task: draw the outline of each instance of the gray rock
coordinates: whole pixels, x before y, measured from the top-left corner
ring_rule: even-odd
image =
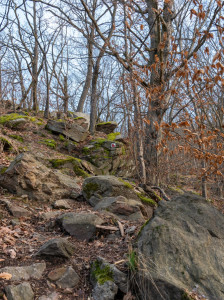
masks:
[[[12,203],[10,203],[7,207],[8,210],[14,217],[18,218],[23,217],[27,217],[31,215],[31,212],[24,208],[17,206]]]
[[[117,285],[112,281],[107,281],[103,284],[96,283],[95,287],[94,287],[92,295],[94,300],[114,300],[117,293],[118,289]]]
[[[14,281],[22,280],[39,279],[41,278],[46,268],[46,264],[44,262],[42,263],[36,263],[29,266],[11,267],[7,267],[0,269],[0,273],[6,272],[7,273],[11,274],[12,276],[11,280]]]
[[[38,300],[57,300],[61,299],[61,296],[56,292],[54,292],[47,295],[44,295],[38,298]]]
[[[72,288],[76,287],[79,282],[79,277],[72,267],[67,267],[65,271],[61,278],[56,281],[56,285],[60,288],[64,289],[68,288]]]
[[[29,119],[25,118],[17,118],[19,119],[9,120],[5,125],[10,128],[19,129],[24,128],[27,123],[29,123]]]
[[[66,200],[60,199],[62,200],[58,200],[54,202],[53,207],[57,209],[70,209],[71,207]]]
[[[49,220],[58,216],[61,212],[59,211],[48,211],[50,212],[43,213],[42,212],[39,216],[40,219],[45,220]]]
[[[101,225],[104,221],[96,215],[91,213],[67,213],[58,217],[56,221],[64,230],[77,239],[82,240],[86,240],[88,241],[94,237],[96,233],[96,225]]]
[[[25,282],[18,285],[10,285],[5,287],[6,295],[8,300],[33,300],[34,298],[34,293],[32,289],[30,284],[27,282]]]
[[[73,115],[73,117],[78,125],[82,126],[84,129],[89,130],[90,120],[90,115],[85,113],[78,112],[74,112]]]
[[[16,157],[4,174],[0,175],[0,186],[7,189],[12,193],[19,195],[28,195],[29,199],[40,200],[52,200],[55,198],[69,198],[71,193],[73,190],[78,191],[79,187],[77,184],[75,179],[69,176],[62,173],[58,170],[52,170],[48,168],[39,161],[32,155],[28,153],[22,153]]]
[[[103,133],[109,134],[113,132],[118,126],[118,124],[116,122],[112,121],[110,122],[104,122],[96,124],[96,131],[105,132]]]
[[[202,198],[193,194],[184,194],[168,202],[160,201],[159,206],[155,212],[154,217],[144,226],[138,239],[138,262],[140,263],[139,282],[140,287],[147,287],[140,299],[143,299],[146,292],[149,299],[161,300],[161,296],[167,300],[178,300],[182,298],[186,290],[191,291],[197,283],[199,293],[204,295],[211,300],[224,299],[224,283],[223,279],[224,269],[223,256],[224,258],[224,215],[207,202]]]
[[[35,255],[38,256],[42,255],[47,256],[56,256],[61,257],[68,258],[74,254],[75,250],[75,249],[74,245],[69,242],[65,239],[61,238],[54,238],[56,239],[52,239],[43,244]]]
[[[50,130],[54,133],[58,134],[62,134],[68,138],[76,142],[80,142],[84,140],[88,135],[88,131],[81,126],[78,125],[78,124],[66,122],[67,121],[59,121],[49,120],[46,126],[46,129]]]
[[[100,175],[102,176],[97,176],[86,178],[83,184],[83,195],[87,201],[93,196],[98,197],[100,200],[104,197],[110,197],[123,196],[129,199],[138,200],[140,200],[139,199],[137,195],[131,186],[131,185],[126,182],[122,180],[120,180],[116,177],[107,175],[107,176]]]
[[[116,197],[108,197],[102,198],[94,208],[96,210],[103,210],[107,213],[108,212],[110,212],[115,215],[121,219],[133,221],[143,221],[144,223],[144,216],[147,216],[147,213],[143,204],[138,200],[130,200],[122,196],[118,196]],[[90,200],[93,198],[91,196]]]

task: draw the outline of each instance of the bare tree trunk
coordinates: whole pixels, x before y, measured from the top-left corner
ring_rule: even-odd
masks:
[[[87,74],[85,82],[81,96],[78,104],[77,111],[78,112],[83,112],[83,109],[86,98],[90,87],[92,78],[93,62],[93,45],[92,41],[94,37],[94,25],[92,24],[91,32],[90,35],[90,39],[88,39],[88,65]]]
[[[68,103],[69,99],[68,90],[68,80],[67,76],[64,76],[64,80],[63,95],[64,93],[63,99],[64,103],[63,104],[63,111],[66,115],[68,112]]]
[[[32,65],[32,75],[33,79],[32,88],[32,95],[33,105],[32,109],[37,113],[38,109],[37,89],[38,79],[38,50],[37,31],[37,25],[36,6],[36,0],[33,0],[33,20],[34,24],[33,24],[35,39],[34,49]]]
[[[48,69],[46,55],[45,56],[45,65],[46,81],[46,101],[45,105],[44,118],[48,119],[49,117],[49,109],[50,99],[49,101],[50,93],[50,87],[49,78]]]

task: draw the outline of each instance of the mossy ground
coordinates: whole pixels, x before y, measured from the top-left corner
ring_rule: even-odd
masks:
[[[53,149],[55,149],[57,145],[56,141],[52,139],[45,139],[41,141],[39,141],[39,143],[44,144]]]
[[[24,142],[24,140],[22,136],[18,135],[9,135],[9,137],[17,140],[20,142]]]

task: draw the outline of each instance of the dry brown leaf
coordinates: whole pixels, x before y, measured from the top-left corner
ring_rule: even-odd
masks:
[[[0,273],[0,279],[10,280],[12,277],[13,276],[9,273],[8,273],[2,272],[4,273]]]

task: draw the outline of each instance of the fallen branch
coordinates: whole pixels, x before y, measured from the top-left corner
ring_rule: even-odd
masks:
[[[156,186],[151,186],[152,189],[155,189],[160,191],[161,195],[162,196],[164,200],[169,201],[170,201],[170,199],[166,194],[160,187]]]

